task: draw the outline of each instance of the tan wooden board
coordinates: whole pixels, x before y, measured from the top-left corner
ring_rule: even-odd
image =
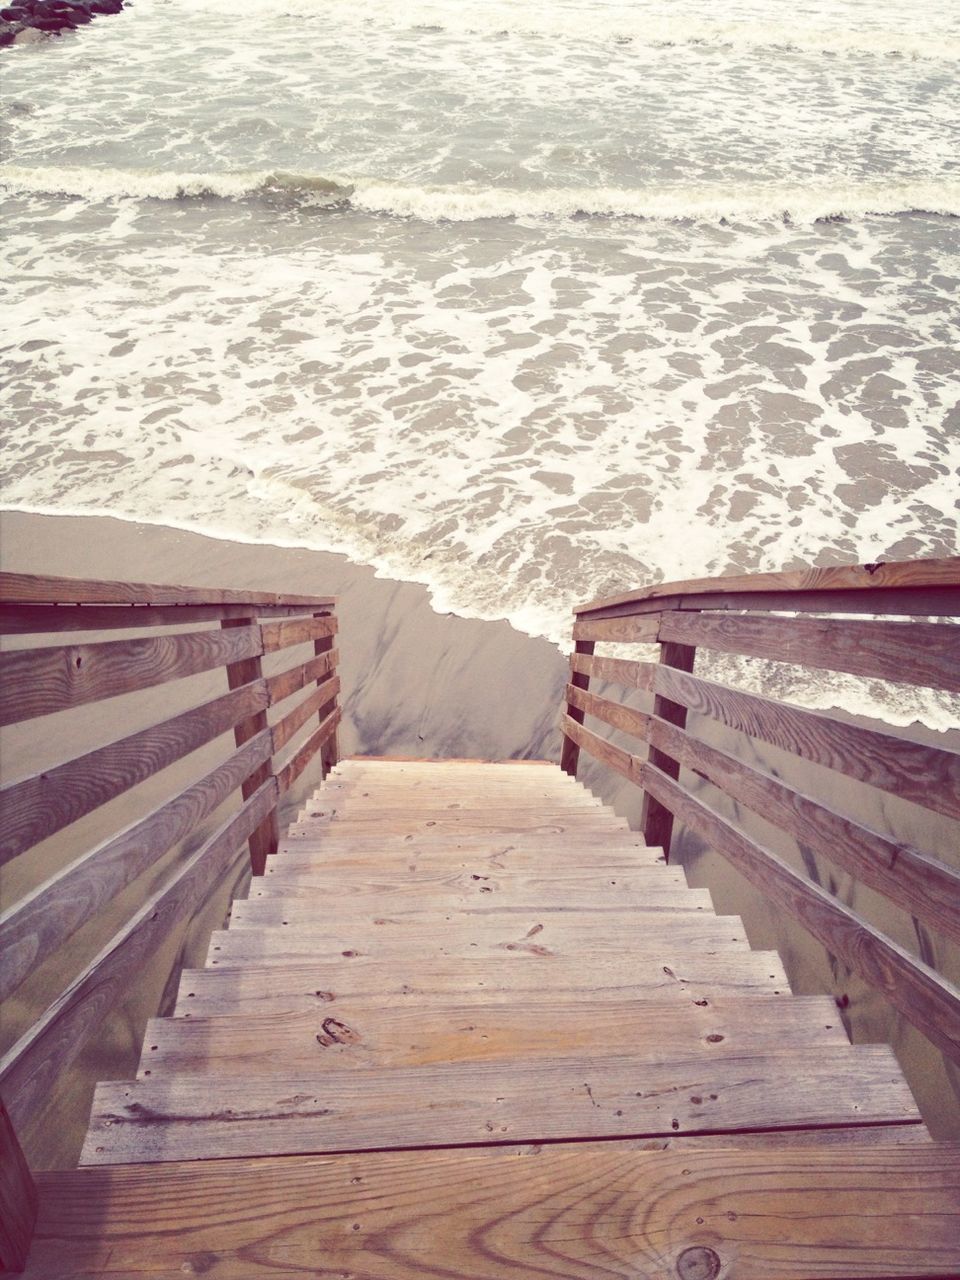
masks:
[[[262,927],[235,922],[230,929],[212,932],[207,963],[217,965],[296,963],[305,958],[348,953],[396,958],[406,957],[426,967],[433,958],[506,953],[528,958],[543,967],[562,957],[579,962],[588,972],[594,956],[605,951],[618,954],[641,948],[662,953],[672,947],[730,954],[750,949],[739,917],[720,918],[694,913],[518,913],[499,918],[444,916],[416,919],[400,916],[342,920],[335,916],[323,924]]]
[[[705,1058],[758,1051],[791,1053],[820,1045],[835,1046],[849,1043],[833,999],[826,996],[797,997],[788,1001],[773,1001],[761,996],[714,1001],[704,1007],[638,999],[585,1004],[582,999],[551,997],[481,1006],[474,1002],[437,1002],[422,1006],[368,997],[338,1002],[335,1011],[322,1008],[270,1012],[255,1017],[153,1018],[147,1026],[138,1074],[204,1073],[245,1076],[320,1070],[329,1065],[348,1067],[410,1065],[448,1061],[529,1058],[567,1054],[634,1054],[637,1058],[702,1052]]]
[[[237,969],[226,966],[183,971],[175,1013],[187,1016],[258,1013],[321,1007],[357,995],[406,1000],[419,1004],[437,1000],[473,998],[479,1003],[518,997],[532,1000],[568,994],[582,1001],[637,998],[697,1002],[747,994],[787,998],[791,990],[777,952],[733,951],[717,955],[675,947],[646,951],[636,945],[624,954],[598,952],[587,967],[581,959],[553,958],[548,966],[526,953],[496,952],[488,956],[438,957],[425,964],[394,956],[386,961],[363,956],[318,958],[285,965],[250,964]]]
[[[663,892],[686,890],[686,879],[682,869],[663,865],[627,869],[610,868],[560,868],[543,871],[460,871],[435,868],[373,872],[356,867],[327,866],[320,859],[294,868],[286,857],[272,859],[268,864],[269,873],[250,885],[249,898],[301,897],[319,902],[324,894],[336,895],[340,909],[369,898],[373,902],[389,901],[395,904],[445,896],[468,903],[481,899],[536,902],[544,905],[575,903],[591,906],[591,899],[607,901],[608,896],[627,905],[651,891]]]
[[[215,1152],[219,1157],[631,1136],[862,1124],[919,1122],[918,1111],[888,1046],[819,1046],[789,1055],[677,1056],[639,1062],[635,1056],[590,1056],[373,1068],[361,1072],[339,1069],[265,1077],[177,1076],[99,1084],[80,1164],[201,1159]]]
[[[337,896],[335,912],[338,920],[359,924],[385,917],[407,921],[413,924],[448,921],[453,925],[458,917],[479,922],[496,922],[503,928],[513,916],[551,915],[575,916],[582,913],[612,915],[619,921],[625,914],[643,916],[649,913],[691,912],[713,916],[711,899],[708,890],[682,889],[649,889],[643,894],[595,894],[594,902],[586,902],[582,893],[577,899],[546,905],[539,898],[519,896],[506,892],[496,895],[478,893],[478,882],[473,882],[473,893],[459,895],[460,900],[450,901],[450,894],[420,892],[414,899],[410,894],[394,897],[381,891],[371,895]],[[331,913],[330,897],[262,896],[256,894],[249,899],[234,901],[231,913],[231,926],[323,926]]]
[[[171,1280],[201,1273],[210,1280],[274,1280],[281,1275],[317,1275],[318,1259],[327,1274],[366,1280],[419,1280],[439,1270],[460,1280],[530,1280],[531,1275],[587,1280],[689,1280],[712,1275],[723,1280],[807,1280],[840,1276],[845,1280],[936,1280],[960,1272],[960,1150],[956,1146],[807,1148],[784,1143],[755,1150],[689,1142],[670,1150],[630,1151],[626,1143],[552,1146],[520,1156],[509,1150],[394,1153],[95,1168],[41,1176],[42,1213],[27,1280],[134,1279]]]

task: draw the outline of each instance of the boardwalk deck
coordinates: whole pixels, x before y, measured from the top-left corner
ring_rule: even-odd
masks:
[[[42,1177],[43,1206],[29,1277],[208,1275],[216,1280],[311,1274],[389,1280],[418,1276],[761,1280],[950,1275],[960,1270],[956,1150],[932,1143],[889,1047],[850,1044],[829,997],[793,997],[777,954],[752,951],[739,918],[716,916],[704,891],[687,889],[681,875],[574,781],[547,764],[355,760],[342,762],[300,816],[246,901],[235,903],[228,928],[213,935],[206,968],[184,972],[174,1017],[150,1020],[136,1079],[98,1085],[80,1171]]]

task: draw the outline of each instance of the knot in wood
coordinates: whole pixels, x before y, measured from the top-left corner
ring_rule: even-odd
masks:
[[[714,1249],[703,1246],[694,1246],[686,1249],[677,1257],[676,1272],[680,1280],[716,1280],[721,1270],[721,1259]]]

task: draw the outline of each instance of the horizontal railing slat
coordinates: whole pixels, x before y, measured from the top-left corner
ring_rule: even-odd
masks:
[[[341,720],[341,708],[335,706],[315,731],[284,766],[275,770],[280,796],[287,791],[306,768],[317,751],[335,731]]]
[[[321,679],[335,669],[339,662],[339,651],[334,649],[266,679],[267,686],[270,696],[271,705],[277,704],[309,684]]]
[[[0,606],[0,635],[29,635],[106,630],[131,630],[154,627],[190,626],[200,622],[249,618],[252,613],[263,613],[272,618],[304,615],[304,606],[250,606],[213,604],[156,606],[152,605],[72,605]]]
[[[897,562],[826,567],[810,567],[794,570],[740,574],[666,582],[624,593],[600,598],[577,607],[576,614],[580,615],[611,606],[673,596],[702,596],[708,609],[711,594],[733,592],[754,593],[879,591],[888,588],[907,590],[928,587],[960,587],[960,556]]]
[[[653,664],[654,691],[699,713],[797,755],[951,817],[960,817],[960,753],[944,748],[936,747],[835,719],[830,716],[733,689],[719,683]]]
[[[235,604],[247,607],[248,614],[251,606],[297,606],[309,610],[331,607],[336,603],[336,597],[318,597],[288,593],[259,592],[243,590],[129,582],[120,582],[2,572],[0,576],[0,604],[147,604],[182,605]]]
[[[49,1095],[56,1079],[81,1051],[88,1037],[110,1011],[118,1007],[147,958],[168,938],[175,925],[194,912],[236,859],[240,847],[276,804],[277,787],[271,778],[184,863],[162,889],[155,893],[0,1061],[0,1090],[15,1126],[24,1125]]]
[[[599,657],[576,653],[571,656],[571,669],[584,676],[620,686],[648,691],[653,689],[653,668],[649,663],[620,659]]]
[[[794,870],[778,856],[754,842],[656,768],[645,764],[641,770],[643,787],[680,820],[704,838],[710,847],[731,862],[772,906],[794,917],[833,954],[889,1000],[905,1017],[954,1061],[960,1062],[960,992],[943,977],[878,931],[816,884]]]
[[[3,788],[0,792],[0,865],[199,748],[268,705],[268,692],[262,679],[179,714],[174,717]]]
[[[709,649],[874,678],[914,684],[955,692],[960,691],[960,625],[897,621],[893,622],[776,617],[751,617],[676,612],[662,615],[659,639]]]
[[[280,752],[311,716],[319,714],[322,718],[327,705],[333,702],[340,690],[340,681],[338,677],[332,676],[326,679],[308,696],[299,703],[282,719],[273,726],[274,753]]]
[[[859,881],[877,890],[903,909],[954,940],[960,941],[960,873],[936,858],[890,838],[839,813],[658,718],[650,716],[646,732],[647,740],[685,767],[700,774],[725,793],[794,837],[797,841],[854,875]]]
[[[337,633],[337,620],[333,617],[325,617],[317,618],[310,617],[286,621],[270,622],[262,623],[263,647],[264,653],[272,653],[294,645],[325,638],[331,637]]]
[[[657,643],[660,621],[660,614],[644,615],[600,620],[579,620],[575,623],[573,633],[574,641],[597,641]]]
[[[566,688],[566,697],[567,703],[623,732],[645,739],[651,716],[645,712],[619,704],[568,684]]]
[[[569,715],[562,714],[560,724],[561,731],[575,742],[581,748],[600,762],[606,764],[636,785],[641,785],[643,763],[640,758],[616,746],[572,719]]]
[[[862,614],[923,617],[947,617],[960,615],[960,582],[956,585],[913,588],[878,588],[867,591],[847,590],[775,591],[717,591],[706,594],[679,594],[624,601],[577,612],[582,621],[674,611],[744,611],[762,613]]]
[[[19,722],[186,677],[258,655],[261,651],[260,627],[251,626],[222,631],[202,631],[107,642],[10,651],[0,654],[0,724]]]
[[[272,752],[270,731],[264,730],[211,772],[161,806],[90,851],[39,886],[0,917],[0,1000],[6,999],[34,969],[96,915],[99,910],[173,846],[191,834]]]

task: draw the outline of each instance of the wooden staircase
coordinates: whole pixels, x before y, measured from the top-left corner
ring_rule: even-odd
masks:
[[[98,1167],[47,1176],[29,1276],[142,1275],[409,1277],[677,1277],[681,1280],[939,1274],[959,1262],[947,1155],[931,1143],[889,1047],[850,1045],[830,997],[793,997],[776,953],[751,951],[739,918],[716,916],[708,898],[577,783],[549,764],[354,759],[340,763],[303,811],[246,900],[235,902],[229,928],[213,935],[206,969],[184,973],[174,1016],[149,1023],[136,1080],[99,1085],[81,1164]],[[923,1244],[909,1240],[908,1223],[925,1214]],[[942,1194],[932,1188],[943,1161]]]

